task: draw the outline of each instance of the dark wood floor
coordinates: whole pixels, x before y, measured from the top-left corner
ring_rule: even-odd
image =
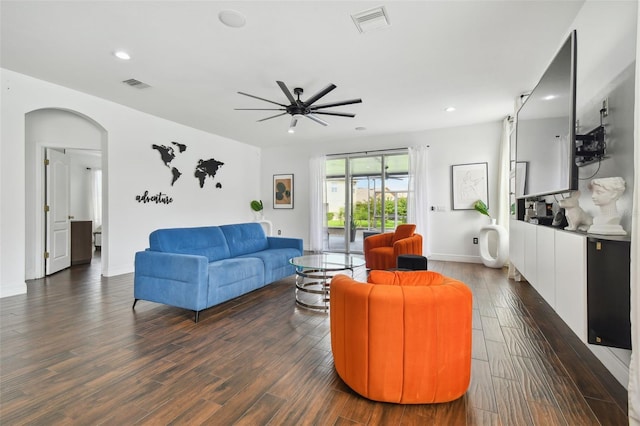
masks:
[[[340,425],[628,425],[626,391],[576,338],[528,284],[509,281],[502,270],[489,269],[481,265],[430,261],[430,268],[461,280],[470,286],[474,294],[472,382],[468,391],[461,399],[445,404],[403,406],[369,401],[352,392],[335,373],[330,348],[328,315],[300,310],[294,306],[294,279],[286,279],[202,313],[199,324],[194,323],[190,312],[141,300],[132,311],[132,274],[108,278],[100,277],[95,260],[93,266],[79,265],[42,280],[28,282],[28,294],[0,299],[0,423],[4,425],[34,424],[117,425],[141,424],[286,425],[315,424]]]

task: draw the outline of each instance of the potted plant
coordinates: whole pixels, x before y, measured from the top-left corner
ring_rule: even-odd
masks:
[[[488,207],[483,201],[479,199],[473,205],[474,209],[484,215],[488,216],[490,219],[492,224],[495,224],[495,219],[491,217],[488,211]]]
[[[249,203],[252,210],[253,210],[256,218],[256,220],[261,220],[263,216],[263,207],[264,209],[263,202],[260,200],[253,200]]]
[[[351,216],[350,227],[350,242],[354,242],[356,237],[356,232],[357,226],[360,224],[352,217]]]

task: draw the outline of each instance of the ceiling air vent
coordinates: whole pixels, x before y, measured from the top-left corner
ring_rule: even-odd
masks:
[[[134,87],[138,89],[143,89],[151,87],[151,86],[138,80],[132,78],[132,79],[125,80],[122,82],[132,87]]]
[[[390,22],[384,6],[380,6],[372,9],[367,10],[351,15],[355,25],[360,33],[368,32],[372,30],[390,26]]]

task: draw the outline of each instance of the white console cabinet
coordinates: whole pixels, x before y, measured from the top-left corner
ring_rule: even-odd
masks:
[[[517,220],[511,220],[509,226],[510,239],[509,246],[509,255],[510,261],[521,274],[523,273],[524,269],[525,249],[524,230],[525,223]]]
[[[510,261],[520,273],[536,290],[583,342],[587,343],[586,252],[586,236],[548,227],[530,224],[522,221],[512,220],[510,224]]]
[[[554,308],[559,315],[582,341],[587,342],[587,310],[586,237],[581,235],[563,231],[556,231],[555,252],[556,265],[555,304]]]
[[[559,270],[556,266],[556,250],[555,246],[556,234],[556,230],[550,227],[538,226],[536,228],[537,255],[536,257],[537,265],[536,282],[535,287],[538,292],[552,307],[556,307],[556,299],[555,294],[556,280]]]

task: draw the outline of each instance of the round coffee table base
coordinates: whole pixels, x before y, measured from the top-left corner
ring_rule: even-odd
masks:
[[[331,275],[328,275],[325,271],[313,270],[296,271],[296,304],[304,308],[326,312],[329,308],[329,291]]]
[[[289,263],[295,267],[296,277],[295,297],[297,305],[303,308],[315,311],[321,311],[326,313],[329,309],[330,295],[330,282],[333,276],[339,273],[343,273],[350,272],[353,277],[353,268],[362,267],[366,264],[363,258],[358,257],[347,254],[317,254],[296,257],[289,260]]]

